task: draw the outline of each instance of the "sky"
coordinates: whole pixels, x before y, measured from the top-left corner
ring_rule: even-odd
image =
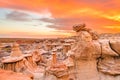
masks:
[[[75,34],[76,33],[72,30],[72,26],[75,26],[73,25],[78,24],[85,23],[87,27],[93,29],[99,33],[116,33],[120,32],[120,0],[0,0],[0,38],[50,38],[63,37],[74,36]]]

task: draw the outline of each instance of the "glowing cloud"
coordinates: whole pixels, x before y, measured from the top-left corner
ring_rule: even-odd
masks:
[[[50,0],[52,1],[44,0],[0,0],[0,24],[0,34],[7,35],[11,34],[12,35],[17,34],[18,36],[23,37],[21,36],[28,37],[26,36],[33,37],[44,37],[42,36],[51,37],[56,37],[60,36],[60,37],[73,35],[75,33],[73,32],[72,31],[72,26],[75,24],[82,23],[86,23],[88,27],[93,28],[97,31],[101,33],[102,32],[110,32],[114,33],[116,32],[120,32],[120,27],[119,29],[120,21],[120,9],[119,11],[120,5],[119,6],[120,2],[119,0],[75,0]]]

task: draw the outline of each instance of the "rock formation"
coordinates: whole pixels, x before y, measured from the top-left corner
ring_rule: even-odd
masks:
[[[68,52],[71,48],[71,44],[65,43],[67,44],[63,44],[63,52],[64,54]]]
[[[87,29],[85,24],[78,24],[80,25],[75,25],[73,26],[73,30],[77,32],[78,33],[82,31],[88,32],[92,37],[93,40],[97,40],[99,36],[98,35],[96,32],[88,28]]]
[[[2,44],[0,42],[0,52],[2,48]]]
[[[51,66],[48,66],[47,69],[46,69],[48,74],[50,74],[55,75],[58,79],[59,80],[68,80],[68,70],[67,66],[63,63],[59,63],[56,58],[56,54],[53,50],[52,58],[52,62]]]
[[[21,73],[17,73],[10,71],[8,71],[0,69],[0,80],[32,80],[29,76],[25,75],[24,75]]]
[[[22,55],[22,53],[20,49],[19,48],[19,44],[17,44],[16,41],[13,45],[12,50],[12,52],[10,56],[13,57],[18,57]]]
[[[37,66],[40,62],[44,62],[44,61],[41,54],[37,51],[35,50],[32,54],[32,59],[34,63],[35,61],[34,65],[36,62]]]
[[[1,60],[2,64],[2,69],[9,70],[16,72],[20,72],[27,75],[35,78],[39,76],[37,76],[35,75],[39,73],[44,74],[44,69],[41,70],[39,67],[38,69],[37,62],[41,60],[40,56],[36,51],[32,54],[22,54],[22,53],[19,49],[19,48],[18,44],[15,43],[12,50],[13,50],[11,54],[11,56],[6,57],[2,58],[2,62]],[[40,74],[39,77],[40,79]]]
[[[99,39],[99,38],[98,34],[90,29],[87,29],[85,24],[79,24],[81,25],[77,25],[73,26],[73,30],[77,32],[77,36],[76,41],[72,47],[71,52],[69,53],[73,53],[70,55],[75,57],[71,57],[76,61],[74,61],[75,67],[74,72],[75,70],[75,80],[118,80],[120,79],[119,74],[120,76],[120,70],[119,72],[120,66],[119,67],[120,60],[119,54],[120,52],[120,48],[117,46],[120,46],[120,44],[119,40],[105,40]]]
[[[2,68],[2,69],[9,70],[16,72],[15,80],[20,80],[16,78],[18,72],[28,76],[32,78],[34,78],[34,80],[120,80],[120,42],[119,40],[120,38],[108,37],[110,38],[100,38],[98,34],[99,33],[97,33],[91,29],[88,28],[87,29],[85,24],[80,24],[78,25],[73,26],[73,30],[77,32],[76,33],[77,36],[72,38],[54,39],[50,39],[41,40],[43,41],[39,44],[35,43],[29,44],[24,44],[25,47],[26,45],[28,49],[26,50],[30,53],[23,54],[24,50],[25,50],[24,47],[20,46],[22,47],[20,50],[19,45],[20,44],[15,43],[13,44],[12,49],[10,56],[4,57],[1,58]],[[1,75],[1,69],[0,71],[0,80],[6,79],[7,80],[4,76],[4,79]],[[13,72],[9,72],[12,73],[14,76],[14,73]],[[26,78],[24,78],[27,80],[30,80]],[[13,78],[9,78],[11,79],[13,80]],[[20,79],[22,79],[21,76]]]

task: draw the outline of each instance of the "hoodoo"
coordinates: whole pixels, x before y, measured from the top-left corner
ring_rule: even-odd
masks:
[[[40,41],[38,41],[34,43],[28,43],[24,44],[22,43],[21,42],[20,47],[18,43],[13,43],[12,50],[10,46],[10,48],[11,52],[9,57],[9,55],[1,58],[0,60],[1,64],[0,65],[2,69],[5,69],[0,71],[1,72],[0,77],[1,75],[0,80],[4,80],[4,79],[8,80],[3,76],[2,78],[2,75],[6,75],[10,74],[10,79],[13,79],[14,74],[15,76],[15,80],[19,80],[16,76],[20,77],[20,79],[24,78],[24,80],[32,80],[30,79],[37,80],[120,80],[120,43],[119,38],[115,37],[116,38],[112,37],[107,38],[100,35],[96,32],[91,29],[87,28],[85,24],[81,24],[77,25],[73,25],[73,29],[76,33],[76,36],[67,38],[48,39],[44,39]],[[10,72],[8,71],[9,72],[4,71],[4,70],[10,70]],[[1,52],[3,52],[4,51],[3,47]],[[19,73],[21,74],[23,75],[19,75]],[[27,53],[24,52],[27,51]]]
[[[15,41],[15,43],[13,43],[11,55],[9,56],[14,57],[18,57],[22,56],[22,53],[19,47],[19,43],[18,45]]]

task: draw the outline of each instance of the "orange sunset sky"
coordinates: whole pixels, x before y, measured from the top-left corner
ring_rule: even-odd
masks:
[[[74,35],[74,30],[73,32],[72,27],[74,24],[85,23],[88,27],[93,29],[99,33],[116,33],[120,32],[120,0],[0,0],[0,38],[42,38],[49,37],[47,38],[57,37],[61,37],[70,36]]]

